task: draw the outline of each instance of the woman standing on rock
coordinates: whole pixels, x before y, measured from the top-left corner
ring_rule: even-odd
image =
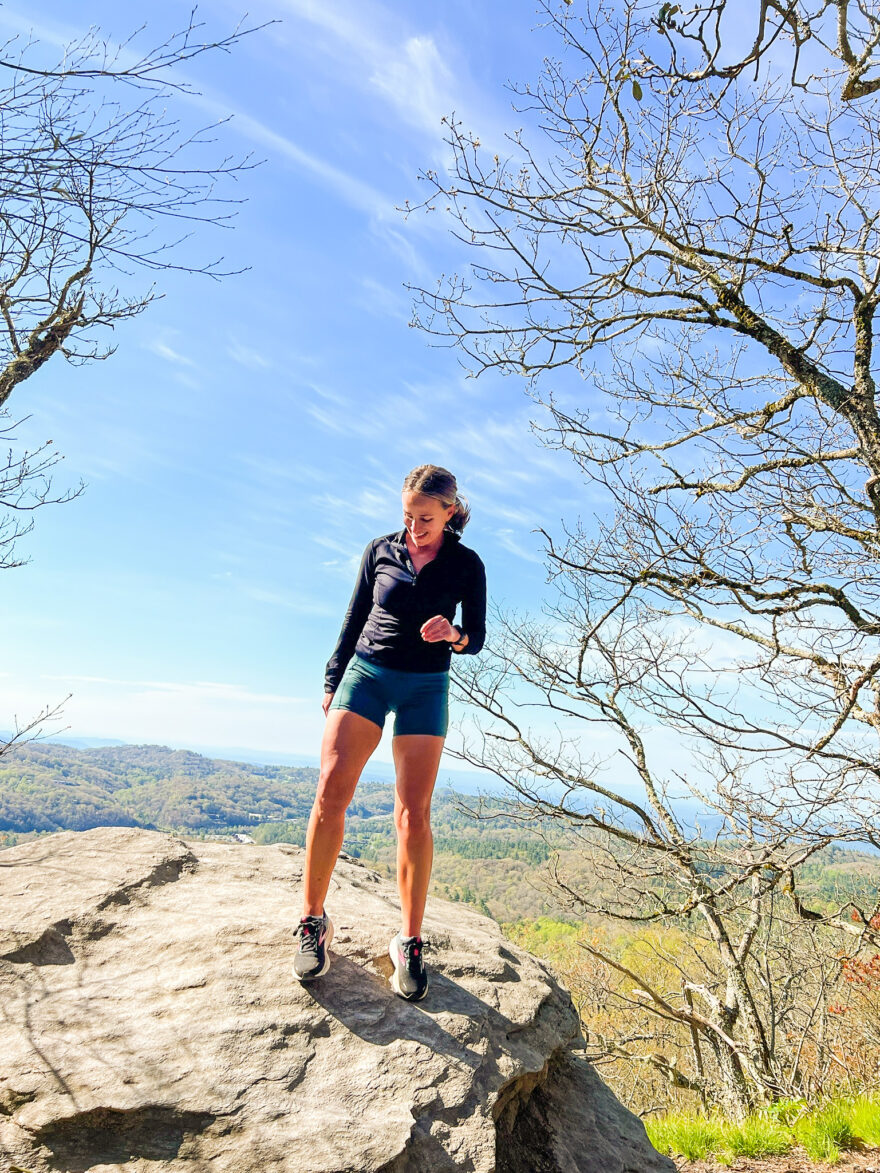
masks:
[[[448,684],[451,653],[478,654],[485,639],[486,575],[479,555],[459,542],[470,511],[458,495],[454,475],[435,465],[421,465],[406,475],[402,495],[404,529],[371,541],[363,554],[356,584],[333,655],[327,665],[323,706],[326,716],[318,788],[307,832],[303,916],[298,927],[299,947],[294,962],[294,977],[303,982],[322,976],[329,967],[328,947],[334,931],[323,905],[344,835],[345,815],[364,766],[379,743],[387,712],[395,712],[392,747],[396,774],[395,819],[398,840],[397,867],[403,926],[388,947],[394,970],[390,983],[398,995],[413,1002],[424,997],[428,984],[420,935],[432,863],[433,841],[430,825],[430,804],[448,724]],[[460,603],[462,619],[453,622]]]

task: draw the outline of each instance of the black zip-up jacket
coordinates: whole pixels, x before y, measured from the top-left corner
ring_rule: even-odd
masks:
[[[355,587],[338,640],[325,672],[325,692],[335,692],[353,653],[390,668],[416,672],[448,671],[452,647],[447,641],[424,642],[419,629],[430,618],[441,614],[469,638],[464,653],[475,654],[481,650],[485,637],[486,588],[485,569],[477,553],[461,544],[458,535],[446,530],[440,552],[416,574],[406,543],[406,529],[374,539],[364,551]],[[455,622],[456,606],[461,603],[462,618]]]

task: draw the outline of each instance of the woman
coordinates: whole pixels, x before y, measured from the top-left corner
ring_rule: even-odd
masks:
[[[398,839],[397,866],[403,926],[388,948],[394,967],[391,982],[396,994],[413,1002],[424,997],[428,984],[420,935],[432,863],[433,841],[430,826],[430,804],[448,724],[448,682],[451,653],[478,654],[485,638],[486,575],[480,558],[458,540],[470,513],[458,495],[454,475],[434,465],[421,465],[408,474],[403,484],[403,530],[373,540],[364,552],[355,588],[335,649],[326,668],[324,707],[326,719],[318,787],[307,833],[303,914],[298,930],[299,946],[294,962],[294,976],[304,982],[321,976],[329,967],[328,947],[334,931],[323,905],[343,839],[345,814],[364,766],[379,743],[387,712],[395,712],[392,747],[396,774],[395,821]],[[461,604],[461,619],[454,622],[457,604]]]

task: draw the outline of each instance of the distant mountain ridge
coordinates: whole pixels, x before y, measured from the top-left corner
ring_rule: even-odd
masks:
[[[56,733],[48,737],[39,737],[42,743],[60,744],[74,748],[88,748],[108,746],[122,746],[128,743],[121,739],[92,737],[92,738],[61,735]],[[13,731],[0,729],[0,747],[4,743],[11,741],[15,735]]]
[[[313,797],[317,770],[311,767],[263,766],[211,758],[186,750],[174,750],[158,745],[110,745],[82,748],[47,742],[31,742],[0,756],[0,831],[22,832],[89,829],[101,825],[206,830],[307,815]]]
[[[47,741],[30,743],[0,756],[0,849],[34,833],[67,830],[83,831],[102,826],[156,828],[190,840],[246,832],[259,844],[278,842],[303,844],[318,775],[316,767],[249,764],[156,745],[113,745],[81,749]],[[492,914],[510,916],[557,910],[557,903],[535,893],[534,877],[552,850],[548,842],[501,813],[496,798],[491,822],[481,822],[461,808],[442,780],[434,796],[432,820],[436,846],[434,892],[487,909],[480,893],[493,893]],[[396,849],[393,784],[370,777],[373,764],[369,764],[348,811],[344,850],[392,873]]]
[[[259,844],[279,842],[303,844],[319,771],[313,767],[250,764],[157,745],[107,745],[82,749],[48,741],[25,744],[0,756],[0,848],[36,832],[83,831],[102,826],[158,829],[190,840],[246,832]],[[435,847],[432,893],[471,904],[504,921],[545,915],[571,917],[564,898],[553,892],[550,862],[557,854],[574,884],[588,890],[596,883],[588,855],[581,858],[583,844],[550,819],[544,826],[524,825],[494,796],[479,804],[466,797],[462,805],[442,784],[435,794],[432,811]],[[370,778],[369,765],[348,812],[344,850],[393,875],[396,853],[393,785]],[[838,906],[849,896],[875,891],[880,881],[880,861],[868,854],[830,848],[801,871],[801,885],[810,898]],[[478,820],[468,809],[481,805],[491,817]]]

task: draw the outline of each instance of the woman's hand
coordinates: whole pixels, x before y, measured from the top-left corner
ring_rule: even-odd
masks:
[[[331,703],[335,694],[330,692],[325,692],[322,703],[322,707],[325,717],[326,717]]]
[[[420,629],[421,637],[427,642],[439,642],[444,641],[454,643],[460,638],[460,633],[444,616],[438,615],[426,621]]]

